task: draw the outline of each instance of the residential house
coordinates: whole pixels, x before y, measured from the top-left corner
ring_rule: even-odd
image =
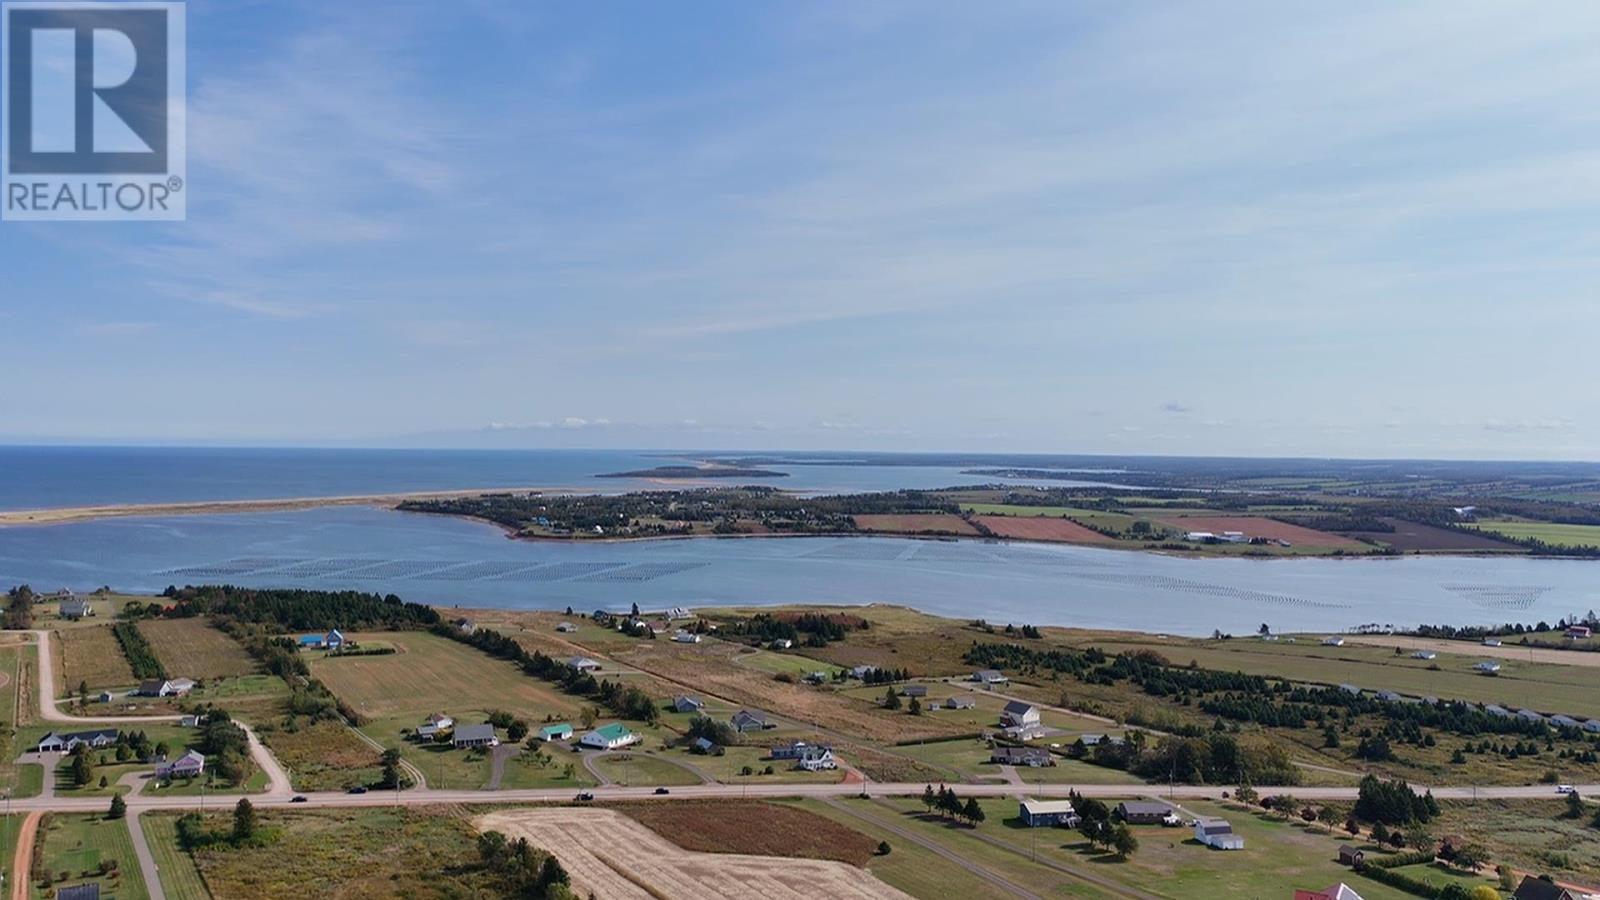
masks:
[[[695,644],[700,643],[702,639],[701,635],[683,630],[679,630],[673,635],[672,640],[678,643]]]
[[[1546,878],[1538,878],[1531,876],[1525,876],[1512,895],[1513,900],[1582,900],[1582,895],[1575,891],[1563,887]]]
[[[109,691],[102,691],[97,696],[97,701],[103,703],[111,703],[115,698],[115,694]]]
[[[1043,732],[1039,709],[1033,705],[1020,701],[1009,701],[1003,709],[1000,716],[1000,724],[1006,734],[1020,740],[1025,740],[1040,736]]]
[[[484,724],[462,725],[454,728],[452,738],[453,746],[458,749],[467,748],[493,747],[498,746],[499,741],[493,724]]]
[[[669,620],[686,619],[693,618],[693,614],[688,608],[680,607],[674,607],[667,610],[665,615]]]
[[[1079,740],[1083,742],[1086,747],[1093,747],[1098,745],[1104,743],[1114,746],[1119,746],[1125,743],[1125,738],[1118,736],[1093,733],[1087,733],[1080,736]]]
[[[705,754],[712,754],[715,750],[716,744],[708,738],[702,737],[694,739],[691,747],[694,752]]]
[[[456,620],[455,625],[460,632],[467,634],[473,634],[477,630],[477,626],[474,620],[466,618]]]
[[[1345,642],[1344,638],[1337,636],[1331,636],[1322,640],[1322,646],[1340,647],[1344,646]]]
[[[574,633],[578,631],[578,626],[569,622],[561,622],[556,626],[556,630],[561,633]]]
[[[324,637],[324,646],[330,650],[339,650],[343,648],[346,643],[346,639],[338,629],[332,629]]]
[[[94,611],[88,600],[72,598],[62,600],[59,605],[59,614],[60,618],[75,620],[94,615]]]
[[[141,682],[138,688],[134,693],[139,696],[156,697],[182,696],[193,690],[195,683],[192,679],[179,678],[177,679],[147,679]]]
[[[1019,818],[1027,827],[1049,827],[1060,826],[1074,829],[1081,823],[1081,819],[1076,813],[1070,800],[1050,800],[1022,799],[1019,805]]]
[[[433,726],[439,729],[448,730],[455,724],[453,718],[448,715],[440,713],[436,713],[428,716],[425,721],[427,725]]]
[[[899,692],[904,696],[910,698],[926,698],[928,691],[926,685],[907,685]]]
[[[83,884],[57,888],[54,895],[57,900],[100,900],[101,895],[99,882],[91,882]]]
[[[559,723],[541,727],[539,734],[540,740],[547,742],[564,741],[570,740],[573,736],[574,732],[573,726],[568,723]]]
[[[1474,668],[1478,673],[1493,675],[1498,673],[1501,669],[1501,664],[1495,661],[1490,660],[1486,660],[1475,664]]]
[[[837,764],[831,748],[823,746],[814,746],[805,749],[798,758],[796,762],[796,768],[812,772],[837,769]]]
[[[199,751],[189,750],[185,754],[175,761],[157,766],[156,773],[157,778],[196,777],[204,771],[206,759]]]
[[[580,744],[585,747],[606,750],[614,750],[640,742],[643,738],[620,723],[611,723],[588,732],[580,738]]]
[[[1233,832],[1230,822],[1220,819],[1200,819],[1195,822],[1195,838],[1202,843],[1215,849],[1228,850],[1240,850],[1244,848],[1244,837]]]
[[[1121,820],[1129,824],[1160,824],[1172,811],[1171,807],[1164,803],[1148,801],[1125,801],[1118,804],[1116,808],[1116,813]]]
[[[774,650],[788,650],[793,648],[793,639],[781,638],[772,641],[769,647]]]
[[[1353,696],[1360,696],[1362,692],[1362,689],[1354,685],[1345,683],[1347,684],[1340,684],[1339,689]]]
[[[1364,864],[1365,854],[1363,850],[1350,844],[1341,844],[1338,851],[1338,860],[1341,864],[1353,867],[1359,867]]]
[[[850,671],[850,677],[859,680],[864,680],[878,670],[878,667],[870,665],[860,665],[853,667]]]
[[[1577,640],[1588,639],[1592,634],[1592,629],[1588,626],[1575,624],[1568,627],[1565,632],[1565,636],[1570,639]]]
[[[783,744],[775,745],[770,748],[768,756],[774,760],[799,760],[810,750],[819,748],[831,749],[830,745],[816,745],[797,740]]]
[[[1429,650],[1417,650],[1411,654],[1412,658],[1420,660],[1434,660],[1437,656],[1436,652]]]
[[[814,671],[805,675],[802,680],[807,683],[811,684],[820,685],[826,683],[829,679],[828,673],[824,671]]]
[[[1294,900],[1363,900],[1362,896],[1346,884],[1340,883],[1320,891],[1296,890],[1294,894]]]
[[[686,695],[679,695],[674,698],[673,705],[675,711],[681,713],[691,713],[700,712],[704,706],[704,702],[698,698]]]
[[[65,733],[52,732],[42,737],[36,748],[38,752],[70,752],[82,743],[93,749],[101,749],[115,744],[119,735],[118,730],[114,728]]]
[[[954,709],[971,709],[976,707],[976,698],[970,695],[958,695],[941,702],[945,708]]]
[[[731,717],[730,722],[735,731],[742,733],[762,730],[768,728],[775,727],[767,718],[765,714],[747,709],[741,709]]]
[[[970,680],[977,683],[988,685],[1005,684],[1009,682],[1009,678],[1003,674],[1000,670],[992,669],[982,669],[973,673]]]
[[[1054,766],[1056,761],[1048,749],[1040,747],[1020,747],[1000,746],[992,749],[990,762],[1003,765],[1024,766],[1035,768]]]
[[[587,657],[581,656],[575,656],[570,658],[566,661],[566,665],[571,668],[580,672],[592,672],[601,670],[601,665],[596,661]]]

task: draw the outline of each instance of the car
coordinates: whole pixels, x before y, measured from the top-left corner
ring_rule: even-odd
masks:
[[[303,795],[296,795],[291,798],[291,803],[303,803],[308,802],[308,798]]]
[[[364,786],[355,786],[348,789],[347,793],[352,794],[365,794],[368,792],[368,788]]]
[[[666,795],[670,793],[669,789],[665,787],[658,787],[654,790],[654,794],[659,795]]]
[[[1574,786],[1569,784],[1562,784],[1557,787],[1556,790],[1558,794],[1571,794],[1575,792]]]
[[[576,795],[576,801],[592,801],[594,798],[594,794],[590,792],[581,792]]]

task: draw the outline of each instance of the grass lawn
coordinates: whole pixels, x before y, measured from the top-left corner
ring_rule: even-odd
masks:
[[[1519,521],[1494,520],[1481,522],[1468,526],[1484,532],[1497,533],[1513,538],[1534,538],[1554,546],[1571,547],[1600,547],[1600,526]]]
[[[989,762],[991,752],[986,742],[975,739],[954,740],[896,747],[897,751],[927,763],[959,774],[964,780],[995,781],[1004,778],[1000,766]],[[1057,765],[1037,768],[1018,767],[1017,772],[1025,783],[1072,784],[1143,784],[1142,780],[1125,772],[1057,756]]]
[[[304,900],[377,900],[394,897],[486,900],[504,895],[478,864],[475,831],[456,808],[409,809],[385,807],[355,810],[260,811],[259,823],[278,837],[264,847],[241,849],[202,849],[195,854],[195,864],[215,897],[231,900],[277,900],[288,896]],[[209,814],[207,826],[218,829],[228,828],[228,813]],[[166,850],[153,848],[159,858]]]
[[[612,781],[624,785],[665,786],[693,785],[702,783],[701,779],[688,770],[648,754],[633,752],[605,754],[594,760],[594,768],[603,773]]]
[[[532,753],[520,752],[506,761],[501,784],[501,789],[574,788],[594,786],[596,781],[582,765],[581,759],[575,754],[567,752],[564,745],[543,748],[550,758],[548,763],[541,764],[534,761]]]
[[[150,644],[156,656],[171,675],[197,679],[232,678],[258,672],[259,666],[238,642],[210,625],[207,619],[199,617],[149,620],[139,622],[138,629]]]
[[[57,884],[100,883],[102,895],[113,895],[120,900],[147,900],[148,895],[133,848],[126,820],[108,820],[102,815],[63,814],[57,813],[47,817],[36,840],[42,840],[41,865]],[[98,870],[103,861],[116,864],[108,876],[99,876]],[[34,884],[33,897],[43,898],[47,894]]]
[[[381,774],[380,753],[343,723],[331,721],[302,723],[292,730],[278,725],[260,730],[260,736],[289,772],[295,789],[305,791],[340,790],[359,785],[369,785],[378,781]]]
[[[49,633],[55,643],[58,684],[52,687],[52,696],[60,697],[76,693],[80,683],[86,682],[91,693],[99,689],[134,685],[137,680],[113,633],[110,624],[60,629]]]
[[[15,854],[17,836],[20,831],[21,825],[26,816],[21,813],[16,813],[8,817],[0,817],[0,872],[4,872],[4,881],[0,882],[8,886],[12,884],[15,876],[11,869]]]
[[[162,886],[168,900],[212,900],[192,856],[178,846],[175,825],[177,814],[159,814],[150,813],[141,815],[139,822],[155,860]]]
[[[842,667],[820,662],[798,654],[765,650],[757,650],[753,652],[740,653],[732,658],[735,663],[775,675],[787,673],[801,678],[810,673],[818,671],[826,672],[830,678]]]

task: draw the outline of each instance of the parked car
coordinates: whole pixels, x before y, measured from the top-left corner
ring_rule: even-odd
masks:
[[[368,788],[364,786],[355,786],[348,789],[348,794],[365,794],[368,792]]]
[[[296,795],[292,797],[290,803],[303,803],[308,802],[308,798],[303,795]]]
[[[669,789],[665,787],[657,787],[654,792],[654,794],[659,795],[666,795],[670,793]]]
[[[1569,784],[1561,784],[1556,789],[1558,794],[1571,794],[1575,792],[1574,786]]]
[[[592,801],[594,798],[594,794],[590,792],[579,792],[575,799],[578,801]]]

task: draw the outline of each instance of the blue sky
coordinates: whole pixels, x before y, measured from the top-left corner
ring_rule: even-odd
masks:
[[[195,0],[189,4],[189,221],[176,224],[0,224],[0,331],[9,354],[0,376],[0,437],[9,440],[881,449],[1275,455],[1595,458],[1600,439],[1595,301],[1600,187],[1600,8],[1580,3],[1071,3],[544,4]]]

